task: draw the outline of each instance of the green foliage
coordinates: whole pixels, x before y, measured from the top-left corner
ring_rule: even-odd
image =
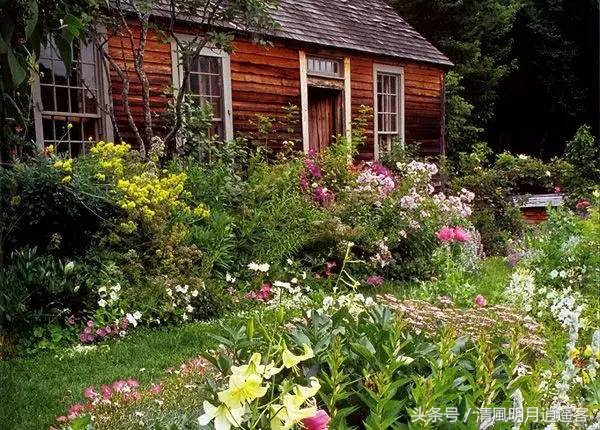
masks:
[[[520,163],[516,158],[505,154],[499,157],[501,163],[505,166],[504,170],[491,163],[490,158],[491,153],[486,145],[477,145],[472,153],[460,153],[457,172],[451,172],[448,185],[450,189],[457,190],[465,188],[475,192],[472,221],[474,225],[481,235],[481,240],[487,254],[500,254],[504,252],[509,239],[519,235],[523,228],[523,224],[520,212],[512,200],[513,193],[517,192],[517,185],[516,180],[526,175],[508,173],[512,165]]]
[[[577,131],[574,136],[567,144],[564,160],[573,167],[563,166],[562,174],[563,173],[561,180],[565,188],[574,201],[582,197],[589,197],[591,192],[600,182],[600,150],[597,139],[591,134],[591,130],[589,126],[582,126]]]
[[[59,329],[60,325],[72,313],[83,307],[82,299],[86,293],[85,286],[82,290],[75,273],[79,271],[79,266],[70,261],[62,260],[46,254],[38,254],[37,249],[31,248],[13,252],[10,257],[5,268],[0,268],[0,332],[14,341],[18,336],[27,339],[32,336],[30,341],[34,346],[36,341],[44,338],[40,330],[50,329],[51,341],[63,347],[74,339],[71,337],[65,339]]]

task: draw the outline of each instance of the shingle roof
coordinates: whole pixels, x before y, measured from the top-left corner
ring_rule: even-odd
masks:
[[[274,33],[282,38],[328,46],[348,49],[445,65],[452,65],[451,61],[431,44],[404,20],[383,0],[280,0],[279,7],[271,14],[281,27]]]
[[[279,0],[278,6],[271,11],[272,18],[280,25],[277,29],[268,33],[274,36],[291,40],[331,47],[347,49],[449,66],[453,63],[403,19],[383,0]],[[154,15],[169,16],[169,0],[157,0],[154,4]],[[195,21],[193,14],[180,13],[179,18],[184,21]],[[238,28],[229,22],[225,27]],[[131,0],[122,0],[125,5]]]

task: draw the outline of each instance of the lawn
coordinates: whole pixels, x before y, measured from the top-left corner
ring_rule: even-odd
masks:
[[[29,358],[20,358],[0,363],[0,372],[2,376],[2,418],[0,429],[42,429],[50,426],[56,416],[64,414],[69,405],[82,400],[82,390],[88,386],[109,383],[119,379],[136,378],[144,385],[163,376],[166,368],[176,367],[214,345],[207,333],[218,331],[219,320],[208,323],[196,323],[160,330],[140,330],[122,340],[110,343],[110,349],[106,350],[94,351],[86,355],[77,355],[60,359],[53,354],[42,354]]]

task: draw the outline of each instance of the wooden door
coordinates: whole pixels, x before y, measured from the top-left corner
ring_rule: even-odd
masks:
[[[326,146],[330,144],[336,135],[342,133],[342,117],[342,92],[338,90],[308,87],[308,109],[309,131],[309,148],[317,152],[322,151]]]

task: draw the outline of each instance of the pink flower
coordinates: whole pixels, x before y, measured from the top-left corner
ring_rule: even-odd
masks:
[[[98,394],[94,389],[94,387],[88,387],[84,389],[83,394],[85,398],[91,401],[95,400],[98,396]]]
[[[149,388],[148,392],[154,395],[159,394],[162,390],[162,385],[160,384],[154,384]]]
[[[264,283],[259,291],[256,296],[257,296],[258,300],[265,301],[265,302],[269,300],[272,291],[271,286],[269,283]]]
[[[67,319],[67,323],[70,325],[75,325],[75,317],[76,316],[72,315]]]
[[[485,307],[487,305],[487,301],[485,297],[481,295],[477,295],[474,300],[475,305],[481,308]]]
[[[444,226],[439,229],[439,230],[436,235],[439,240],[443,242],[448,242],[454,239],[455,230],[452,227]]]
[[[368,284],[372,286],[380,286],[383,284],[384,280],[382,276],[376,275],[371,275],[367,280],[367,284]]]
[[[139,387],[139,382],[137,380],[133,379],[129,379],[128,381],[127,379],[127,383],[130,388],[135,388]]]
[[[301,421],[306,429],[307,430],[326,430],[329,423],[331,419],[326,411],[319,409],[313,417],[307,418]]]
[[[461,227],[457,227],[454,229],[454,233],[453,238],[457,241],[461,242],[465,242],[469,240],[469,233]]]
[[[68,418],[65,416],[59,416],[57,419],[57,421],[63,423],[68,421]]]
[[[112,397],[113,392],[110,386],[106,385],[102,385],[101,390],[101,394],[103,398],[103,399],[108,400]]]
[[[117,380],[119,381],[115,381],[112,385],[112,390],[115,392],[120,393],[126,390],[127,390],[127,382],[123,380]]]
[[[587,209],[591,204],[588,199],[582,198],[577,202],[576,207],[576,209],[581,210]]]
[[[83,404],[78,403],[71,406],[68,411],[68,417],[72,419],[73,418],[77,417],[80,413],[84,411],[85,407]]]
[[[562,190],[560,186],[555,186],[554,188],[554,192],[557,193],[561,193]]]

